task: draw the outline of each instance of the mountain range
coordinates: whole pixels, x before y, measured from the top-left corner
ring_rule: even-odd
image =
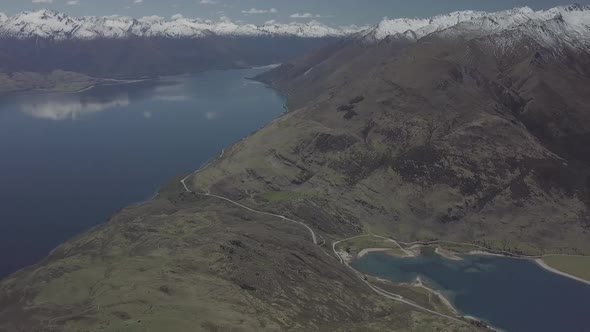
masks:
[[[43,10],[32,12],[23,12],[10,17],[0,12],[0,36],[7,38],[46,38],[58,40],[79,39],[150,37],[177,38],[196,38],[213,35],[224,36],[293,36],[305,38],[342,37],[357,34],[368,39],[381,40],[387,38],[405,38],[417,40],[433,33],[447,30],[447,34],[473,34],[481,36],[504,31],[519,31],[545,43],[560,42],[578,43],[577,46],[588,47],[588,39],[590,7],[577,4],[536,11],[526,7],[492,13],[477,11],[461,11],[425,18],[412,18],[384,19],[378,25],[371,27],[348,26],[332,27],[316,21],[305,23],[269,23],[261,26],[250,24],[237,24],[226,18],[218,21],[186,18],[176,14],[170,21],[158,16],[150,16],[137,19],[118,15],[99,17],[75,17],[49,10]]]
[[[359,30],[356,26],[334,28],[314,21],[308,23],[268,24],[261,26],[234,23],[226,19],[218,21],[188,19],[177,15],[170,21],[154,16],[137,19],[121,16],[95,17],[75,17],[49,10],[41,10],[33,12],[23,12],[10,17],[0,13],[0,92],[62,86],[72,89],[80,86],[71,87],[67,82],[56,81],[52,78],[64,76],[54,72],[65,72],[66,76],[80,75],[89,76],[84,81],[90,84],[106,79],[151,78],[163,75],[183,74],[207,70],[250,67],[282,62],[320,47]],[[44,82],[22,81],[23,77],[39,77],[39,72]]]
[[[399,298],[423,302],[430,312],[419,310],[377,294],[335,257],[330,244],[352,236],[372,234],[407,242],[440,240],[477,244],[480,248],[517,254],[590,254],[590,90],[589,7],[574,5],[537,12],[524,8],[494,13],[466,11],[424,19],[385,20],[373,27],[318,43],[311,53],[297,47],[297,56],[256,78],[287,95],[287,113],[228,148],[198,173],[178,177],[163,187],[154,200],[125,208],[108,222],[56,248],[44,261],[18,272],[0,283],[0,331],[142,329],[146,326],[183,330],[445,331],[490,331],[484,327],[430,314],[437,308],[429,293],[417,293],[416,287],[394,286]],[[188,39],[202,48],[232,44],[242,60],[244,50],[229,42],[263,42],[269,46],[256,52],[272,59],[277,42],[292,43],[295,37],[210,36]],[[133,35],[130,42],[99,39],[53,41],[47,45],[117,45],[124,49],[140,40],[151,47],[128,53],[132,60],[157,45],[172,47],[177,43]],[[152,59],[152,67],[170,59],[168,55]],[[309,230],[287,220],[300,221],[314,231],[312,239]],[[188,56],[183,69],[197,68]],[[231,62],[215,62],[216,66],[228,66]],[[111,74],[123,69],[108,67]]]
[[[494,38],[496,52],[507,52],[519,43],[529,41],[560,49],[559,45],[564,44],[571,48],[588,50],[589,46],[589,6],[571,5],[536,12],[526,7],[493,13],[464,11],[422,19],[385,19],[374,27],[331,27],[318,22],[256,25],[234,23],[226,19],[218,21],[185,18],[176,14],[171,21],[155,16],[136,19],[122,16],[92,17],[75,17],[49,10],[20,13],[10,17],[0,13],[0,71],[9,77],[14,73],[31,72],[50,73],[57,70],[100,78],[132,78],[187,73],[210,69],[237,68],[283,62],[340,39],[353,39],[371,43],[392,40],[403,42],[415,42],[434,34],[451,38],[472,38],[503,34],[503,38]],[[2,86],[34,87],[35,85],[8,79]]]
[[[590,115],[588,106],[590,93],[589,7],[574,5],[540,12],[518,9],[492,14],[465,12],[436,17],[425,21],[403,20],[386,21],[354,38],[334,44],[263,74],[259,79],[289,94],[292,123],[299,123],[299,141],[290,136],[281,146],[271,125],[265,133],[274,140],[267,148],[257,147],[257,154],[280,155],[290,163],[306,169],[305,181],[292,181],[276,167],[257,172],[257,177],[273,181],[255,180],[244,192],[287,190],[312,192],[324,201],[320,205],[325,216],[320,227],[330,227],[333,232],[379,229],[414,240],[447,239],[476,241],[494,248],[529,254],[554,251],[587,253],[590,221]],[[214,180],[221,190],[231,181],[227,177]],[[229,186],[226,192],[241,196]],[[284,208],[307,211],[310,207]]]
[[[39,37],[59,40],[74,39],[116,38],[143,37],[186,38],[197,38],[211,35],[226,36],[293,36],[305,38],[332,37],[344,36],[361,30],[358,26],[338,27],[334,28],[316,21],[305,23],[294,22],[285,24],[271,23],[260,26],[249,24],[236,24],[227,19],[216,21],[197,19],[190,19],[177,15],[168,21],[158,16],[150,16],[137,19],[123,16],[89,17],[72,17],[65,14],[49,10],[41,10],[33,12],[23,12],[10,17],[0,13],[0,36],[23,39]]]

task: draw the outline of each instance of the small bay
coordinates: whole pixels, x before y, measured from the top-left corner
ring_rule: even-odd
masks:
[[[534,262],[529,260],[501,257],[477,255],[464,255],[460,261],[450,260],[433,253],[409,258],[395,257],[382,252],[372,252],[354,261],[351,265],[361,272],[397,282],[412,282],[418,276],[449,297],[454,306],[464,314],[477,317],[502,330],[518,332],[553,332],[558,331],[581,332],[589,330],[590,322],[590,287],[586,284],[546,271]]]

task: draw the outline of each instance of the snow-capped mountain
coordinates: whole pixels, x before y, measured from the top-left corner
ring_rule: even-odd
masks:
[[[59,40],[72,39],[123,38],[135,36],[148,37],[195,38],[212,34],[223,36],[292,36],[309,38],[345,36],[363,29],[355,26],[334,28],[315,21],[307,23],[269,24],[261,26],[250,24],[237,24],[228,20],[216,21],[184,18],[178,15],[169,21],[157,16],[144,17],[139,19],[122,16],[92,17],[72,17],[65,14],[49,10],[42,10],[33,12],[25,12],[9,17],[0,12],[0,36],[24,39],[33,37],[52,38]]]
[[[306,38],[339,37],[357,34],[366,40],[379,41],[391,36],[412,40],[417,40],[435,33],[445,36],[469,35],[478,36],[516,30],[544,44],[566,43],[585,48],[590,48],[590,6],[572,5],[537,11],[527,7],[491,13],[478,11],[462,11],[426,18],[407,18],[385,19],[372,28],[354,26],[333,27],[314,21],[307,23],[276,23],[261,25],[235,23],[229,20],[216,21],[186,18],[178,15],[169,20],[155,15],[138,19],[123,16],[87,17],[75,17],[49,10],[20,13],[10,17],[0,12],[0,36],[24,39],[33,37],[50,38],[58,40],[78,39],[113,38],[119,39],[136,36],[147,37],[196,38],[209,35],[230,36],[293,36]]]
[[[331,27],[318,22],[256,25],[235,23],[228,20],[213,21],[187,18],[177,15],[169,20],[156,16],[145,17],[138,19],[121,16],[93,17],[75,17],[49,10],[21,13],[10,17],[0,13],[0,56],[0,71],[11,72],[27,71],[38,72],[49,72],[53,70],[64,70],[96,77],[132,77],[165,75],[221,68],[239,68],[286,61],[332,43],[334,38],[321,38],[350,36],[352,42],[370,43],[401,39],[401,45],[431,38],[468,39],[476,38],[497,55],[507,55],[534,50],[549,49],[548,55],[560,56],[566,54],[567,47],[590,52],[590,6],[570,5],[536,12],[527,7],[491,13],[472,11],[455,12],[423,19],[418,18],[385,20],[373,27]],[[134,38],[130,37],[157,37],[153,38]]]
[[[459,36],[478,37],[495,34],[506,33],[507,35],[526,36],[545,46],[553,46],[559,44],[565,44],[579,48],[590,49],[590,6],[574,5],[557,7],[547,10],[535,11],[528,7],[490,13],[477,11],[463,11],[421,19],[385,19],[372,28],[362,32],[360,36],[366,40],[379,41],[391,36],[401,38],[417,40],[436,33],[438,36],[455,37]]]

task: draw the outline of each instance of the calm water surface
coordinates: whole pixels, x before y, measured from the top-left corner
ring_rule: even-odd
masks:
[[[117,210],[131,203],[148,199],[167,181],[173,176],[193,170],[225,147],[238,140],[280,115],[283,111],[284,98],[263,85],[243,79],[263,71],[259,69],[209,72],[194,76],[167,79],[163,82],[101,87],[75,94],[34,93],[0,97],[0,278],[43,257],[53,248],[65,240],[104,221]]]
[[[590,332],[590,286],[546,271],[532,261],[499,257],[466,255],[463,261],[452,261],[435,254],[430,254],[414,258],[403,258],[393,257],[381,252],[375,252],[367,255],[351,264],[359,271],[398,282],[411,282],[419,275],[423,277],[436,288],[447,294],[458,309],[466,314],[481,318],[495,326],[508,331],[521,332]]]

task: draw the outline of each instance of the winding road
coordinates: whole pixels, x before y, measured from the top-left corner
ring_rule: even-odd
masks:
[[[372,284],[366,279],[365,275],[353,268],[348,263],[336,250],[336,245],[344,241],[362,237],[371,236],[381,238],[395,243],[401,250],[406,251],[402,244],[405,246],[418,245],[446,244],[466,245],[489,252],[518,258],[537,259],[547,256],[551,256],[551,254],[539,256],[520,255],[505,251],[493,251],[477,244],[438,240],[434,241],[422,241],[406,242],[371,234],[364,234],[340,240],[332,243],[332,251],[339,261],[352,271],[356,276],[372,290],[376,293],[389,299],[406,304],[415,308],[435,315],[461,323],[468,324],[466,320],[441,313],[421,306],[404,298],[403,296],[386,291]],[[312,228],[303,222],[292,219],[285,216],[258,210],[249,207],[223,196],[212,194],[209,192],[197,192],[190,190],[186,183],[187,178],[206,169],[213,161],[211,161],[192,173],[188,175],[180,181],[186,191],[187,192],[202,196],[216,198],[227,202],[254,213],[277,218],[300,225],[309,231],[311,235],[313,243],[318,246],[323,246],[326,242],[321,235],[317,235]],[[214,160],[219,160],[224,156],[225,150],[222,150],[221,154]],[[561,254],[564,256],[578,256],[576,255],[569,255]],[[317,241],[319,236],[322,241]],[[488,328],[496,330],[492,327]]]
[[[513,258],[532,259],[539,259],[545,257],[553,256],[576,257],[589,257],[585,255],[567,254],[555,254],[531,255],[518,254],[507,251],[490,249],[483,246],[472,243],[459,242],[442,240],[426,241],[419,241],[407,242],[373,234],[365,234],[337,241],[340,242],[357,238],[362,237],[376,237],[393,242],[400,247],[401,250],[406,251],[400,244],[403,244],[404,246],[421,245],[425,246],[437,244],[452,244],[457,245],[470,246],[483,251],[487,253],[500,255]]]
[[[289,218],[285,216],[253,209],[242,204],[225,197],[217,195],[212,194],[208,192],[203,193],[191,191],[186,184],[185,181],[191,176],[206,169],[211,163],[211,161],[205,165],[191,174],[187,176],[180,181],[184,187],[187,192],[202,196],[211,197],[223,200],[230,203],[254,213],[278,218],[290,222],[295,223],[302,226],[308,230],[311,234],[312,240],[315,245],[321,246],[325,244],[325,240],[318,241],[318,237],[311,227],[302,222]],[[215,160],[218,160],[223,157],[225,150],[222,150],[221,155]]]

